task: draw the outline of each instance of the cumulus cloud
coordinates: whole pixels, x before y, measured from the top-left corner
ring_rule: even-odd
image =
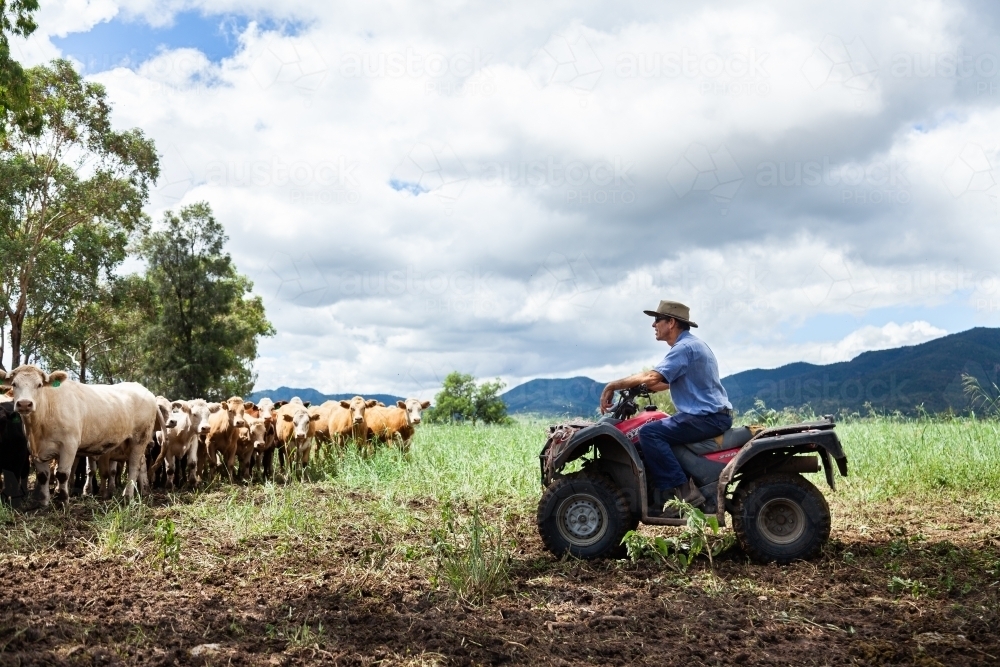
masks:
[[[21,49],[34,63],[57,54],[48,36],[83,31],[119,15],[161,26],[179,11],[246,18],[233,55],[216,62],[189,48],[166,48],[143,63],[92,75],[108,88],[119,124],[145,128],[161,149],[164,170],[149,212],[207,199],[227,229],[236,264],[252,277],[280,334],[262,345],[259,385],[310,385],[329,391],[429,391],[452,368],[516,382],[533,377],[590,373],[602,379],[643,366],[661,354],[640,311],[664,297],[688,301],[727,372],[800,360],[821,360],[940,334],[940,329],[912,317],[863,326],[836,344],[789,345],[791,334],[817,317],[864,318],[885,309],[964,308],[967,324],[998,324],[994,249],[1000,241],[997,201],[1000,163],[1000,70],[996,67],[994,10],[987,4],[928,0],[910,5],[845,3],[821,8],[777,0],[752,7],[721,1],[682,9],[553,3],[454,12],[423,4],[389,10],[353,3],[170,2],[97,0],[45,5],[40,33]]]

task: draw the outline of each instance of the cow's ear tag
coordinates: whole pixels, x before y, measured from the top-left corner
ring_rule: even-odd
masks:
[[[53,387],[58,387],[61,385],[61,381],[60,380],[56,380],[51,383],[52,388]]]

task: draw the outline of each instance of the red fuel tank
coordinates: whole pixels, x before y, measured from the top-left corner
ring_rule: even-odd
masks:
[[[641,427],[650,422],[663,419],[670,416],[660,411],[641,411],[635,416],[614,426],[623,433],[632,443],[638,443],[639,437],[638,433]]]

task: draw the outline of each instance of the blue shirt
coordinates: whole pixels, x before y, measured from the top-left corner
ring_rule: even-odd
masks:
[[[687,331],[683,331],[662,361],[654,368],[669,384],[672,401],[679,412],[695,415],[715,414],[732,407],[720,380],[717,360],[708,345]]]

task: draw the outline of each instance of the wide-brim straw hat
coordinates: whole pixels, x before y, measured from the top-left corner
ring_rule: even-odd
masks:
[[[648,315],[653,317],[666,316],[671,317],[686,323],[692,327],[697,327],[698,325],[690,320],[690,309],[684,304],[675,301],[661,300],[656,310],[644,310],[643,312]]]

